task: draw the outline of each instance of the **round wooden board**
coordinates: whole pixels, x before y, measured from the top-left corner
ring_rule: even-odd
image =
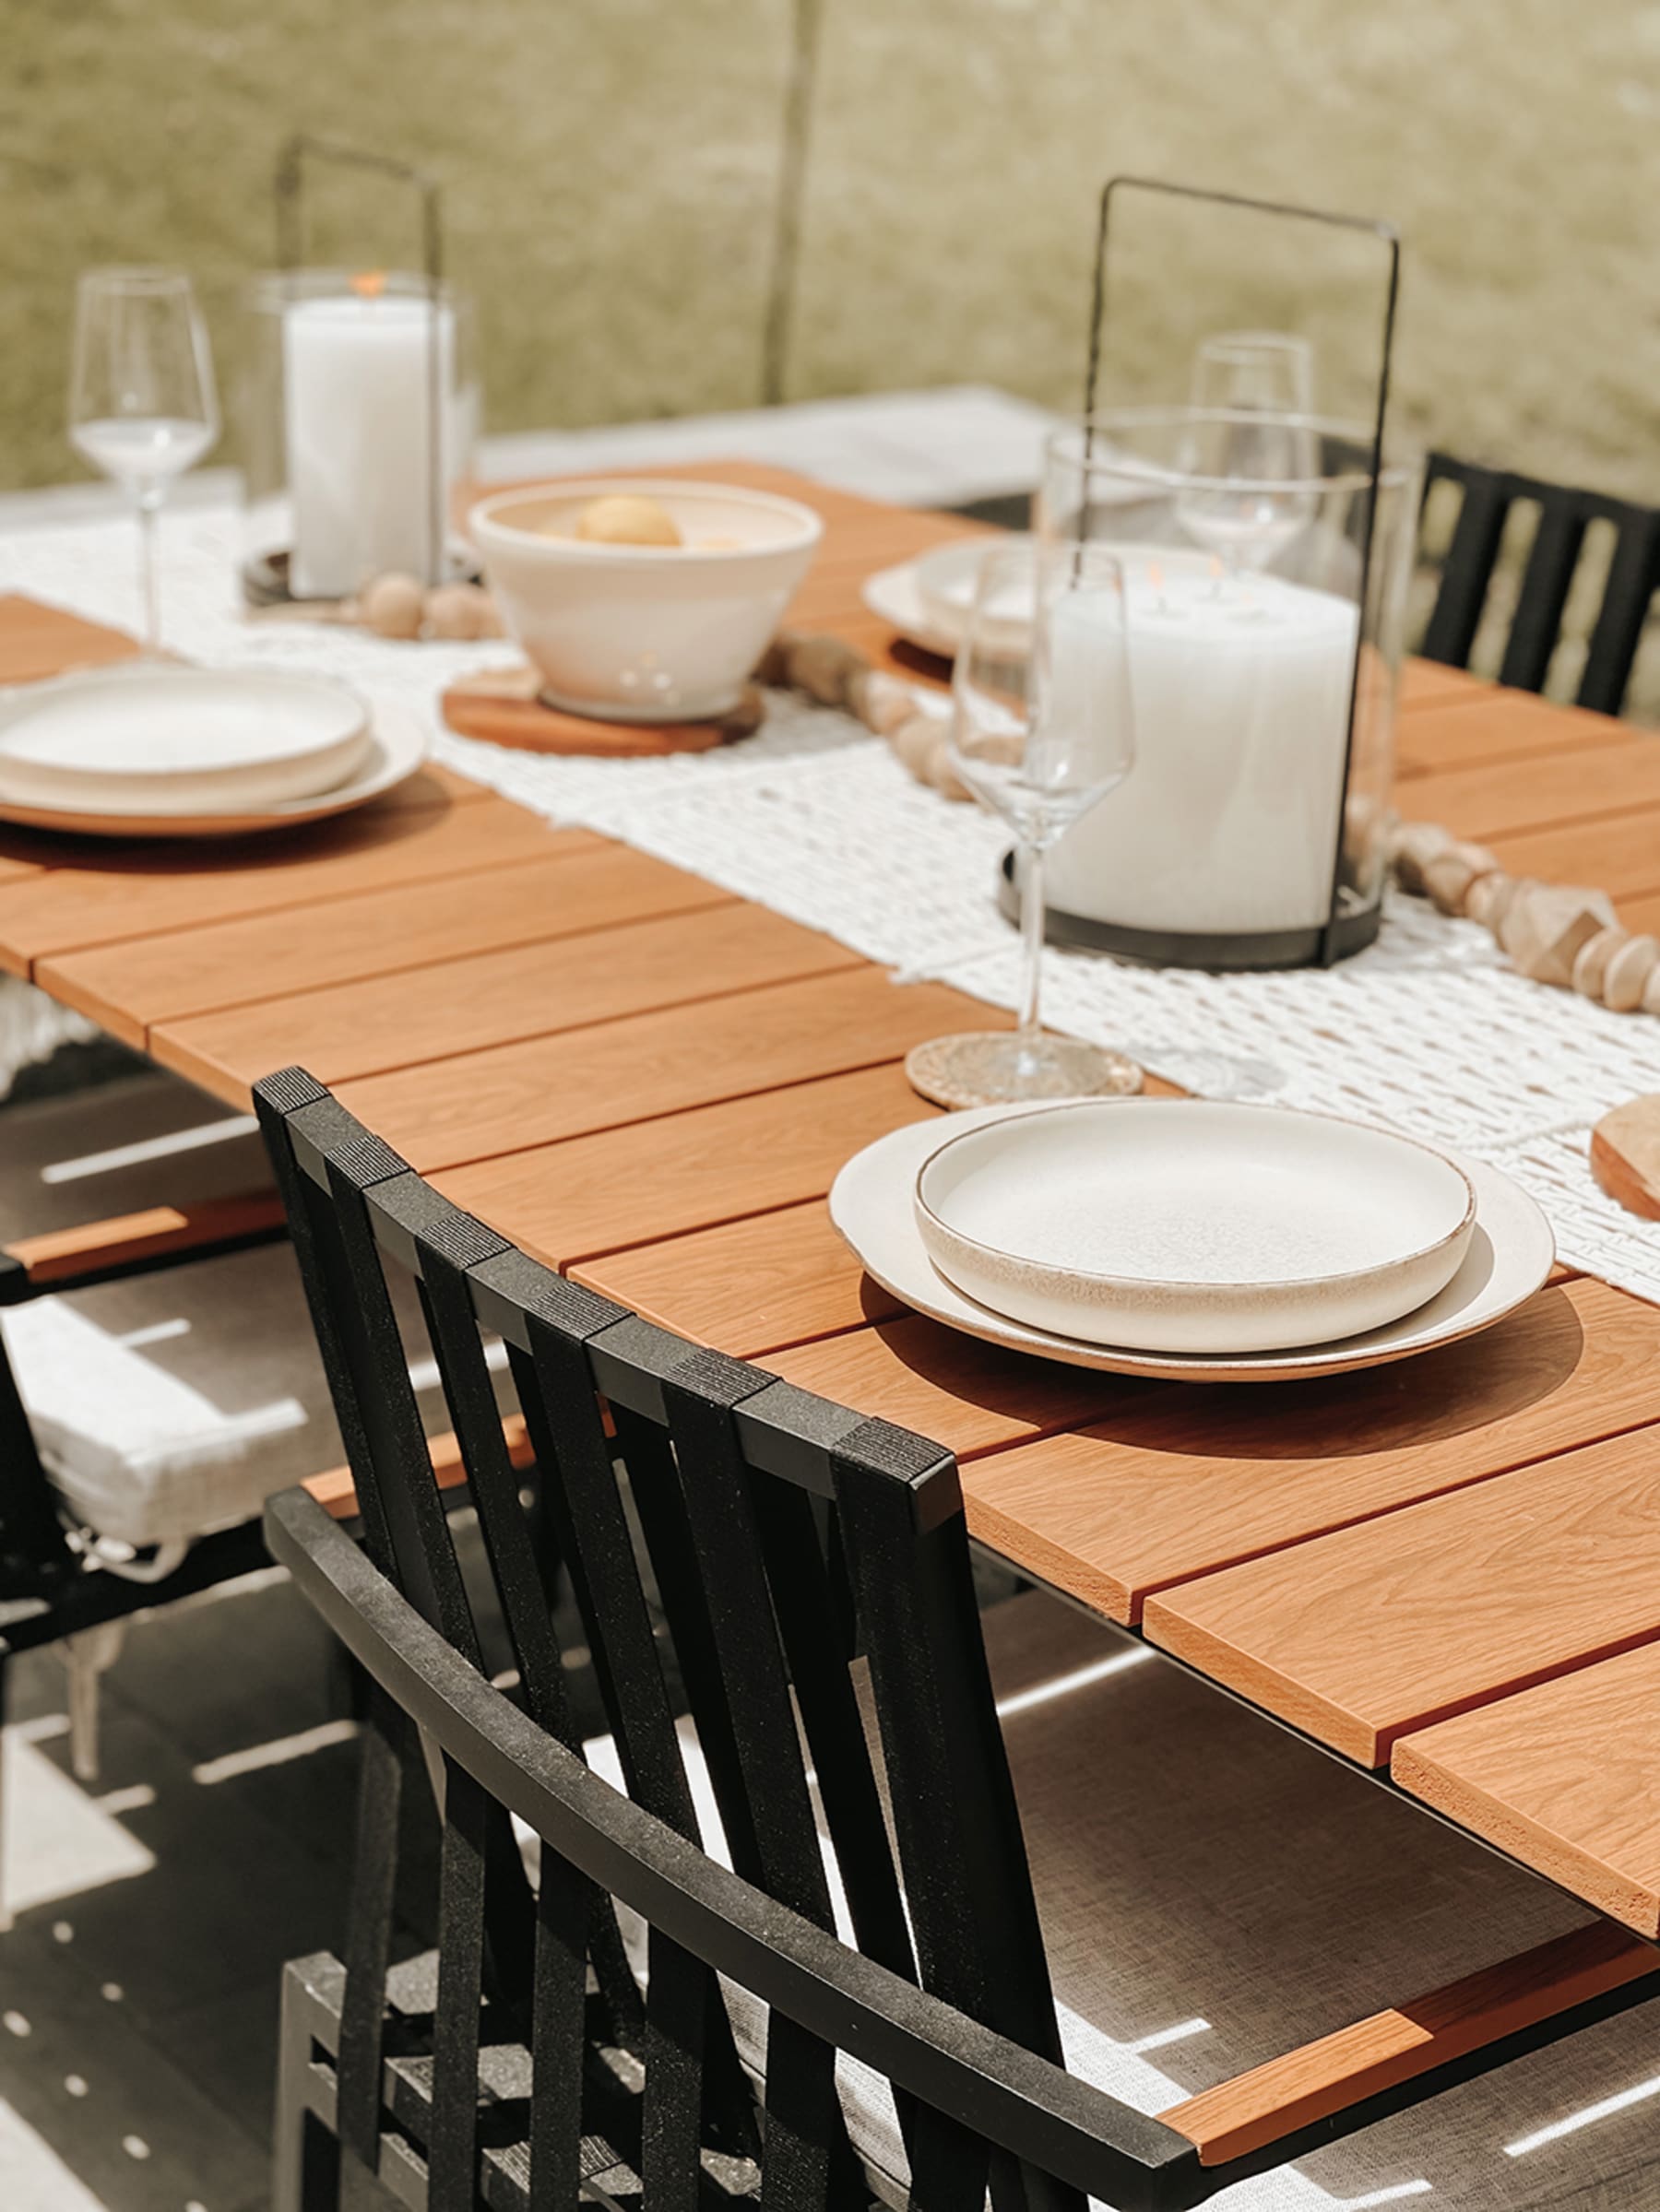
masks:
[[[1604,1116],[1594,1128],[1590,1143],[1590,1161],[1595,1178],[1603,1190],[1629,1211],[1650,1219],[1660,1219],[1660,1094],[1649,1094],[1626,1102]]]
[[[707,751],[752,734],[760,726],[765,711],[761,691],[751,685],[737,707],[721,718],[699,722],[638,725],[579,716],[544,704],[538,694],[539,676],[533,668],[520,668],[480,674],[445,691],[440,703],[445,722],[459,734],[511,748],[541,752],[619,757],[649,757]]]

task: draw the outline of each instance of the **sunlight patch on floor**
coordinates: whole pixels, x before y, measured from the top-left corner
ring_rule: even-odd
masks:
[[[59,1769],[22,1730],[7,1729],[4,1739],[4,1897],[12,1914],[151,1871],[155,1863],[153,1854],[124,1828],[113,1810]],[[127,1792],[114,1801],[134,1810]],[[0,2203],[12,2212],[13,2200],[0,2192]]]

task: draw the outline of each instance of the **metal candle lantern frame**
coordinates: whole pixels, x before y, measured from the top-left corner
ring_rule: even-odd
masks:
[[[1356,733],[1366,646],[1366,616],[1374,582],[1374,554],[1399,282],[1400,243],[1397,231],[1382,221],[1120,174],[1108,181],[1101,194],[1097,237],[1085,392],[1082,464],[1086,473],[1093,451],[1104,337],[1110,300],[1109,278],[1114,204],[1127,195],[1141,194],[1233,209],[1344,231],[1378,241],[1387,257],[1375,406],[1370,414],[1364,530],[1360,538],[1355,658],[1350,673],[1340,801],[1337,812],[1325,923],[1310,929],[1204,935],[1131,929],[1050,907],[1046,924],[1049,941],[1109,951],[1152,964],[1228,969],[1329,965],[1362,949],[1375,939],[1381,919],[1379,898],[1359,908],[1346,897],[1346,811],[1353,783]],[[1019,908],[1011,855],[1001,870],[1000,903],[1011,916]]]
[[[373,172],[406,185],[418,202],[422,266],[415,273],[430,308],[426,337],[428,525],[423,582],[433,586],[451,576],[475,574],[468,563],[452,560],[447,550],[446,487],[444,462],[445,378],[440,310],[445,294],[442,185],[431,172],[396,158],[301,132],[283,144],[273,175],[278,271],[288,276],[304,268],[306,177],[318,162]],[[248,560],[243,570],[245,595],[255,606],[297,601],[290,581],[290,551],[281,551]]]

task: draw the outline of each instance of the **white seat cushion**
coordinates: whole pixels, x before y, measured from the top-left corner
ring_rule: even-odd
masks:
[[[0,1328],[44,1461],[76,1520],[103,1538],[136,1549],[178,1545],[254,1517],[271,1493],[340,1462],[344,1457],[291,1248],[279,1243],[47,1298],[0,1314]],[[0,1125],[0,1237],[136,1211],[152,1204],[224,1196],[269,1185],[269,1170],[258,1134],[214,1101],[170,1077],[146,1075],[4,1113]],[[394,1297],[420,1372],[421,1414],[430,1432],[448,1425],[413,1294],[395,1271]]]

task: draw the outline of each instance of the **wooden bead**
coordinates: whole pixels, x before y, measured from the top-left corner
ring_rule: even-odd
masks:
[[[1603,1003],[1612,1011],[1619,1012],[1634,1011],[1641,1004],[1650,977],[1660,964],[1660,940],[1652,935],[1633,936],[1616,950],[1608,962],[1602,990]]]
[[[1405,822],[1396,825],[1390,842],[1390,859],[1398,885],[1408,893],[1421,896],[1425,890],[1425,869],[1429,862],[1456,843],[1450,832],[1437,823]]]
[[[784,688],[788,682],[787,669],[790,653],[801,641],[800,633],[782,630],[771,640],[753,672],[753,681],[772,688]]]
[[[420,633],[424,609],[425,589],[415,576],[393,571],[374,578],[360,597],[362,621],[377,635],[390,639],[414,639]]]
[[[424,596],[424,634],[433,639],[474,640],[502,636],[503,627],[493,601],[487,591],[475,583],[458,582],[435,587]]]
[[[1605,893],[1577,887],[1529,883],[1512,898],[1500,928],[1500,941],[1519,971],[1535,980],[1560,988],[1571,987],[1574,961],[1589,939],[1617,921],[1612,906]]]
[[[1486,848],[1456,842],[1437,853],[1424,864],[1421,870],[1425,890],[1440,911],[1451,916],[1465,913],[1468,894],[1475,882],[1498,871],[1498,861]]]
[[[1476,877],[1465,894],[1464,912],[1468,917],[1496,933],[1503,914],[1518,887],[1516,880],[1500,870]]]
[[[925,779],[941,727],[939,721],[931,716],[919,714],[912,716],[894,733],[891,742],[898,758],[909,773],[919,779]]]
[[[826,635],[803,638],[787,656],[788,680],[820,704],[829,705],[846,704],[851,680],[868,667],[861,655],[839,638]]]
[[[1603,929],[1587,940],[1576,957],[1571,973],[1571,984],[1575,992],[1592,999],[1600,999],[1609,962],[1616,951],[1628,940],[1628,932],[1618,927]]]
[[[916,695],[908,686],[877,669],[866,668],[856,673],[848,685],[848,704],[851,711],[876,735],[890,737],[917,712]]]

